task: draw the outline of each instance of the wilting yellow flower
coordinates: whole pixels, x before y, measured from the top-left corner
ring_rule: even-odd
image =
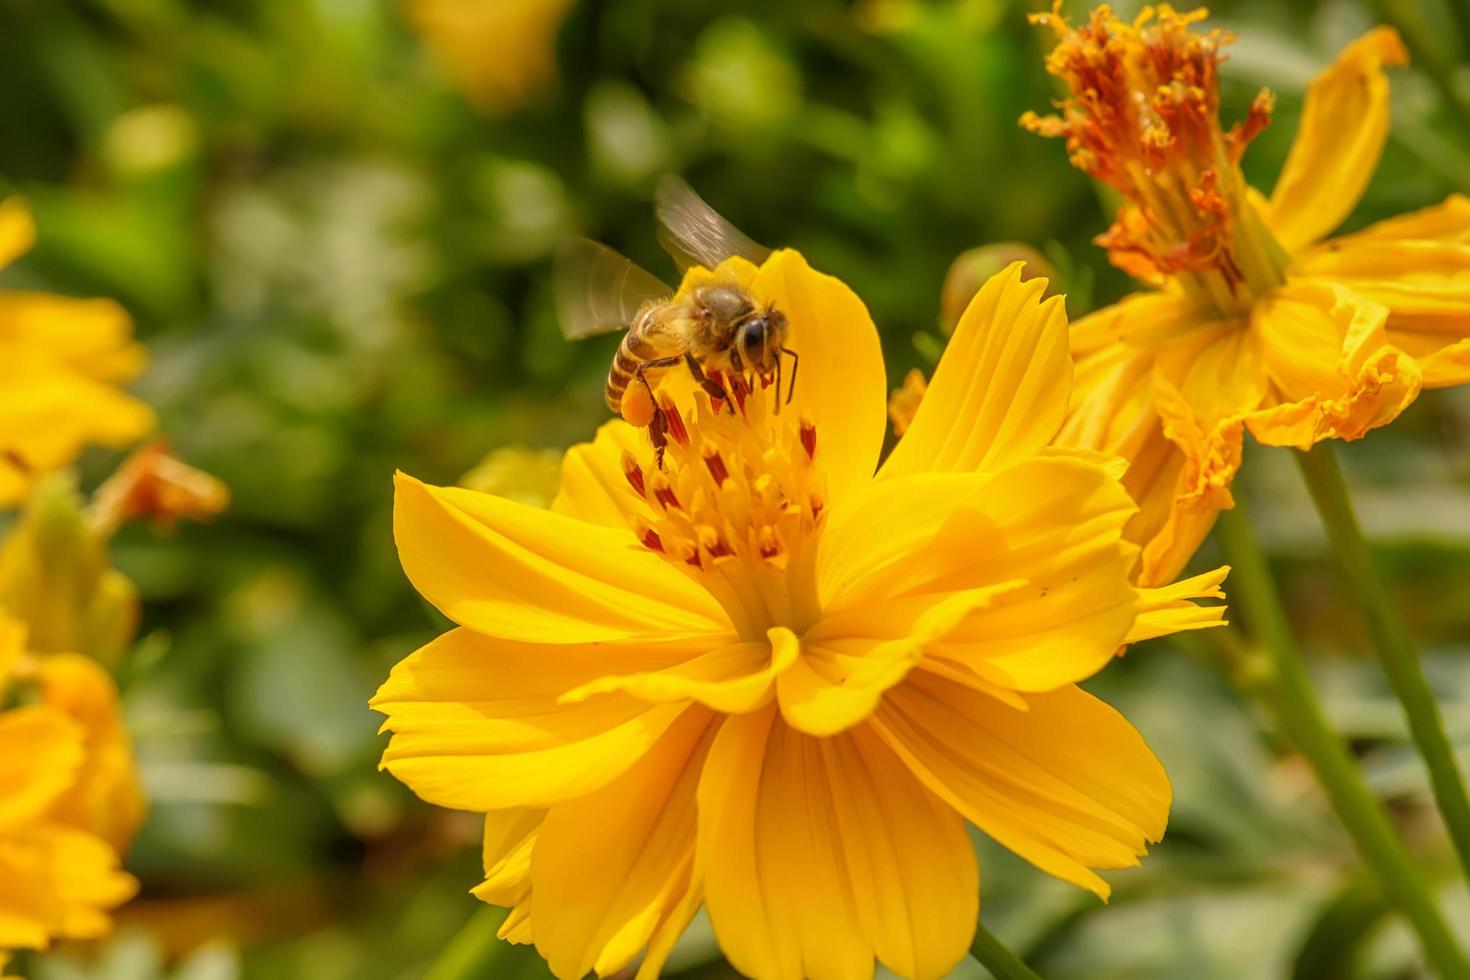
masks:
[[[1155,287],[1075,323],[1071,345],[1078,358],[1076,401],[1062,441],[1124,455],[1132,463],[1125,482],[1142,507],[1128,535],[1146,546],[1139,573],[1144,584],[1169,581],[1192,555],[1220,509],[1233,506],[1229,488],[1240,459],[1243,426],[1263,443],[1307,448],[1323,438],[1355,439],[1395,418],[1425,388],[1470,380],[1470,202],[1463,197],[1338,238],[1324,239],[1353,209],[1370,179],[1388,132],[1389,94],[1384,68],[1406,61],[1400,39],[1390,28],[1377,28],[1353,43],[1310,86],[1297,138],[1269,200],[1247,187],[1238,166],[1243,150],[1269,121],[1271,95],[1261,92],[1243,123],[1221,130],[1217,71],[1228,35],[1193,30],[1205,11],[1182,15],[1163,5],[1127,24],[1102,7],[1076,29],[1056,13],[1036,16],[1060,37],[1046,64],[1073,91],[1056,117],[1023,116],[1022,124],[1045,135],[1064,136],[1073,164],[1121,192],[1129,201],[1101,239],[1114,263]]]
[[[966,820],[1046,871],[1106,896],[1109,885],[1093,870],[1131,866],[1164,831],[1171,789],[1159,762],[1123,717],[1077,687],[1132,639],[1218,624],[1224,608],[1195,606],[1189,598],[1217,595],[1223,570],[1158,591],[1129,584],[1138,549],[1121,538],[1134,506],[1116,479],[1116,462],[1089,452],[1048,448],[1064,416],[1072,375],[1061,300],[1041,301],[1045,281],[1021,282],[1017,265],[989,283],[963,318],[910,429],[880,470],[886,381],[877,333],[860,299],[786,250],[757,268],[739,259],[687,274],[682,289],[732,279],[786,314],[801,366],[792,401],[777,412],[778,392],[723,378],[738,408],[717,407],[672,374],[660,393],[672,437],[661,469],[644,433],[615,420],[568,454],[552,511],[398,476],[394,524],[399,554],[414,587],[459,625],[399,663],[373,701],[394,734],[382,763],[429,802],[486,814],[484,900],[514,907],[501,935],[536,945],[558,976],[608,975],[648,949],[639,975],[652,976],[701,904],[731,964],[760,978],[870,974],[874,957],[902,976],[940,977],[965,955],[976,919],[979,883]]]
[[[131,323],[125,311],[111,300],[80,300],[39,293],[0,291],[0,507],[19,501],[36,476],[71,463],[86,445],[124,446],[145,434],[155,424],[152,409],[117,388],[139,374],[144,364],[144,349],[131,341]],[[36,233],[29,212],[18,199],[0,200],[0,269],[29,249]]]
[[[555,78],[555,50],[557,34],[575,0],[408,0],[407,17],[461,94],[483,110],[502,111],[519,107]]]
[[[100,536],[110,537],[123,523],[145,519],[164,530],[171,530],[180,519],[207,523],[229,507],[230,491],[222,481],[171,456],[165,441],[157,440],[136,450],[96,492],[90,510],[91,523]]]
[[[104,934],[110,926],[108,911],[130,898],[136,890],[136,880],[119,869],[118,852],[101,834],[117,828],[99,827],[76,807],[78,789],[97,778],[93,753],[110,740],[95,740],[87,719],[81,719],[44,697],[41,703],[0,711],[0,949],[44,948],[55,938],[90,938]],[[25,629],[14,621],[0,620],[0,663],[9,671],[19,661]],[[0,676],[0,689],[11,678]]]

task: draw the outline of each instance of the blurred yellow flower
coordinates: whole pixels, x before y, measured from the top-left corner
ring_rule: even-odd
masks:
[[[160,442],[139,447],[98,489],[88,506],[68,473],[54,474],[36,484],[21,515],[0,541],[0,610],[19,619],[28,626],[31,650],[41,653],[75,652],[115,666],[131,645],[136,632],[140,605],[134,585],[112,566],[108,548],[112,536],[124,522],[146,519],[167,529],[180,519],[209,520],[228,506],[230,493],[221,481],[168,455]]]
[[[1125,456],[1131,464],[1124,482],[1141,506],[1127,534],[1145,547],[1139,571],[1142,584],[1165,582],[1177,575],[1231,498],[1229,487],[1240,460],[1243,427],[1263,443],[1304,448],[1326,438],[1355,439],[1395,418],[1424,388],[1470,381],[1470,202],[1463,197],[1341,237],[1323,240],[1353,209],[1370,179],[1389,130],[1389,95],[1384,69],[1407,60],[1398,35],[1378,27],[1352,44],[1310,86],[1295,143],[1269,200],[1247,187],[1238,166],[1243,151],[1270,119],[1271,96],[1260,92],[1245,122],[1223,131],[1218,114],[1218,69],[1229,35],[1193,30],[1206,11],[1180,15],[1165,4],[1124,23],[1103,6],[1075,29],[1058,13],[1035,15],[1060,38],[1046,65],[1072,89],[1058,116],[1025,115],[1023,125],[1044,135],[1065,137],[1072,162],[1128,198],[1111,229],[1099,239],[1115,264],[1155,287],[1075,323],[1071,339],[1078,359],[1076,400],[1061,441]]]
[[[0,291],[0,508],[20,500],[36,476],[70,464],[87,444],[123,447],[149,431],[155,422],[151,409],[118,388],[141,373],[145,357],[143,348],[131,340],[131,323],[125,311],[111,300],[80,300],[39,293]],[[0,200],[0,269],[29,249],[36,233],[30,214],[20,199]]]
[[[61,472],[38,482],[18,520],[0,541],[0,612],[22,621],[28,629],[30,650],[39,653],[80,653],[109,664],[117,664],[131,645],[137,629],[139,606],[137,591],[129,579],[112,566],[107,544],[112,532],[99,530],[91,520],[71,477]]]
[[[523,105],[555,78],[555,51],[557,35],[575,0],[408,0],[407,18],[457,89],[474,105],[488,111],[507,111]]]
[[[71,713],[74,703],[56,704],[48,695],[39,703],[0,711],[0,949],[45,948],[54,938],[90,938],[104,934],[110,926],[108,911],[130,898],[136,890],[136,881],[120,869],[117,849],[100,834],[120,829],[107,819],[100,825],[76,807],[78,788],[93,784],[111,763],[98,763],[95,753],[109,754],[112,737],[96,737],[87,720]],[[18,663],[24,641],[24,626],[9,620],[0,620],[0,662],[9,672]],[[97,692],[114,712],[116,697],[109,680]],[[3,675],[0,686],[12,679]]]
[[[556,496],[564,452],[554,449],[534,449],[522,446],[504,446],[491,451],[472,469],[459,479],[458,486],[480,492],[493,494],[533,506],[548,507]]]
[[[966,820],[1047,872],[1106,896],[1109,886],[1093,869],[1130,867],[1163,834],[1172,791],[1160,763],[1121,715],[1077,687],[1132,639],[1219,624],[1224,607],[1197,607],[1189,599],[1217,595],[1224,570],[1156,591],[1129,583],[1137,551],[1121,534],[1135,507],[1117,480],[1117,460],[1048,446],[1063,421],[1072,376],[1063,306],[1012,266],[982,289],[962,320],[909,430],[880,469],[886,381],[877,332],[857,295],[784,250],[758,268],[738,259],[687,275],[682,289],[728,277],[786,313],[802,366],[792,402],[776,410],[778,392],[725,378],[736,408],[716,408],[680,376],[660,389],[672,434],[664,468],[655,465],[646,434],[616,420],[568,453],[552,511],[398,476],[394,531],[403,568],[419,592],[459,625],[399,663],[372,702],[393,734],[382,764],[431,803],[486,814],[482,900],[513,907],[501,935],[535,945],[559,978],[625,968],[646,948],[639,976],[656,976],[672,944],[702,904],[728,959],[741,973],[768,978],[871,974],[875,959],[905,977],[941,977],[966,954],[978,910],[978,874]]]
[[[73,720],[83,732],[83,761],[70,788],[55,801],[53,812],[57,819],[99,836],[121,854],[126,851],[143,822],[147,809],[129,736],[122,717],[117,690],[111,677],[97,662],[78,654],[64,653],[39,657],[35,669],[40,703],[55,709]]]
[[[913,367],[906,376],[901,386],[891,393],[888,404],[888,415],[896,435],[902,436],[912,424],[927,389],[927,381],[922,371]]]

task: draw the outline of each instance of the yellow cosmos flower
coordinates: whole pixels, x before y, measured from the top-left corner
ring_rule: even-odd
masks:
[[[575,0],[409,0],[407,17],[459,92],[482,110],[505,111],[520,106],[551,82],[555,75],[556,36]]]
[[[1325,238],[1353,209],[1371,177],[1389,129],[1389,94],[1384,69],[1407,60],[1399,38],[1390,28],[1377,28],[1350,45],[1310,86],[1297,138],[1269,200],[1245,185],[1238,163],[1248,143],[1268,123],[1272,98],[1263,90],[1243,122],[1223,131],[1218,116],[1218,68],[1228,35],[1194,30],[1205,11],[1182,15],[1163,5],[1127,24],[1102,6],[1079,28],[1055,13],[1036,16],[1060,38],[1046,65],[1072,89],[1058,116],[1023,116],[1023,125],[1045,135],[1065,137],[1072,162],[1128,198],[1112,228],[1099,239],[1115,264],[1155,287],[1075,323],[1071,345],[1078,358],[1076,400],[1061,440],[1125,456],[1131,463],[1125,482],[1141,506],[1128,535],[1145,546],[1139,574],[1144,585],[1171,580],[1194,552],[1220,509],[1233,506],[1229,488],[1240,459],[1243,428],[1263,443],[1304,448],[1326,438],[1355,439],[1395,418],[1424,388],[1470,381],[1470,201],[1462,197],[1337,238]]]
[[[0,712],[0,949],[45,948],[55,938],[90,938],[105,934],[110,924],[107,912],[134,895],[136,880],[120,870],[117,851],[76,810],[78,788],[96,780],[94,752],[99,746],[87,723],[47,697],[40,703]],[[19,661],[25,629],[12,621],[0,621],[0,662],[8,671]],[[0,688],[9,679],[0,675]]]
[[[615,420],[568,454],[552,510],[398,476],[394,531],[403,567],[416,588],[459,626],[400,662],[372,702],[393,734],[382,764],[433,804],[486,813],[484,901],[514,907],[501,935],[536,945],[558,977],[611,974],[647,950],[639,976],[655,976],[674,941],[703,904],[727,959],[743,973],[764,978],[872,975],[874,958],[904,977],[941,977],[965,955],[977,919],[978,875],[966,820],[1046,871],[1106,896],[1098,870],[1131,866],[1164,831],[1171,789],[1158,760],[1122,716],[1078,687],[1131,639],[1218,624],[1224,608],[1194,606],[1190,597],[1217,596],[1223,570],[1163,590],[1139,590],[1129,582],[1138,549],[1121,538],[1134,507],[1105,457],[1048,446],[1062,422],[1072,378],[1063,306],[1013,267],[987,284],[968,309],[907,433],[882,467],[886,379],[876,331],[857,295],[786,250],[757,267],[738,259],[687,274],[682,290],[731,279],[785,313],[802,363],[792,402],[777,409],[775,391],[728,381],[734,406],[717,407],[672,376],[660,396],[671,421],[665,468],[656,467],[646,434]]]
[[[131,323],[125,311],[111,300],[80,300],[39,293],[0,291],[0,506],[12,505],[24,495],[36,475],[70,464],[86,445],[125,446],[149,431],[156,421],[150,408],[117,388],[140,374],[144,361],[143,347],[131,341]],[[18,199],[0,201],[0,269],[29,249],[36,233],[29,212]]]

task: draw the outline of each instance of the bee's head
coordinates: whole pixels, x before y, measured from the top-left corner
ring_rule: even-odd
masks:
[[[745,366],[756,374],[764,376],[775,371],[786,334],[787,322],[784,314],[774,309],[770,309],[747,319],[741,324],[736,336],[736,349]]]

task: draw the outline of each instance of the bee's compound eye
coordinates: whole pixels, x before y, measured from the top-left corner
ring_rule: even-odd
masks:
[[[741,351],[749,363],[756,363],[760,361],[765,347],[768,330],[768,324],[765,317],[756,317],[743,324],[739,336]]]

